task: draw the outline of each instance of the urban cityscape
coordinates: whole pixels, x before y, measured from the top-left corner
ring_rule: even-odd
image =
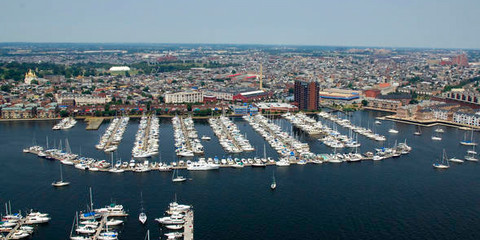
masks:
[[[238,3],[207,1],[203,3],[105,1],[65,2],[41,0],[37,2],[7,1],[0,4],[7,11],[0,18],[8,26],[1,26],[0,47],[0,145],[3,153],[0,157],[0,201],[5,210],[0,213],[0,239],[70,239],[74,240],[165,239],[476,239],[479,234],[480,206],[479,158],[476,148],[480,139],[480,47],[473,20],[480,5],[474,1],[462,0],[458,4],[428,0],[424,3],[373,0],[344,3],[302,1],[295,3],[265,1]],[[440,17],[451,19],[439,26]]]

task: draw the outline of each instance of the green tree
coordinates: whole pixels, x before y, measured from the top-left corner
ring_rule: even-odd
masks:
[[[69,112],[65,110],[61,110],[59,113],[62,118],[67,117],[69,116]]]
[[[364,99],[365,100],[361,100],[363,101],[361,102],[363,106],[367,106],[368,105],[368,101]]]
[[[11,86],[7,84],[3,85],[0,87],[1,91],[7,92],[11,92]]]
[[[125,74],[126,77],[131,77],[131,74],[130,76],[129,71],[126,71]]]

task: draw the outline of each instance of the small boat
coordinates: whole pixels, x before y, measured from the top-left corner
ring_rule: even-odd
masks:
[[[414,135],[419,136],[422,134],[421,129],[419,126],[416,131],[415,130]]]
[[[143,195],[141,191],[141,208],[139,216],[139,221],[144,225],[147,220],[147,216],[144,209],[143,204]]]
[[[383,123],[382,122],[378,120],[377,121],[376,119],[375,124],[379,125]]]
[[[61,187],[66,186],[70,184],[70,182],[64,182],[63,179],[62,165],[60,165],[60,174],[61,178],[60,181],[53,182],[52,185],[52,186],[57,187]]]
[[[471,136],[470,140],[467,140],[466,138],[466,134],[465,132],[464,139],[464,140],[460,142],[461,145],[470,146],[475,146],[478,144],[474,142],[473,139],[473,128],[471,132]]]
[[[276,183],[274,174],[273,172],[272,181],[272,182],[270,186],[271,189],[274,190],[276,189]]]
[[[465,160],[470,161],[478,162],[479,161],[477,157],[476,156],[475,146],[473,146],[472,150],[468,150],[467,152],[467,156],[465,156]]]
[[[183,228],[183,225],[178,224],[176,225],[166,225],[164,226],[168,229],[174,230],[178,230]]]
[[[178,169],[174,169],[172,177],[172,182],[183,182],[187,180],[184,176],[179,176],[178,173]]]
[[[451,161],[449,162],[462,163],[464,162],[464,160],[453,157],[447,160]]]
[[[397,134],[398,132],[398,130],[397,130],[393,128],[391,130],[390,128],[388,132],[390,133]]]
[[[435,141],[440,141],[443,139],[439,136],[432,136],[431,139]]]
[[[205,140],[206,141],[211,140],[211,137],[204,135],[201,137],[201,140]]]
[[[437,127],[435,130],[435,132],[440,133],[444,133],[444,129]]]
[[[446,169],[450,167],[449,164],[449,162],[447,158],[445,150],[443,150],[442,160],[441,162],[433,163],[433,167],[439,169]]]

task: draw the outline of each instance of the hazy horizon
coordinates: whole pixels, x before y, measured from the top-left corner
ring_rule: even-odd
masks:
[[[0,20],[4,24],[0,25],[0,43],[45,43],[114,44],[199,44],[307,46],[413,48],[468,49],[480,49],[480,33],[476,21],[476,12],[480,7],[480,1],[466,0],[457,1],[435,0],[413,1],[375,0],[361,1],[347,0],[338,2],[320,1],[258,1],[248,0],[239,2],[206,0],[202,1],[185,0],[179,1],[157,0],[149,0],[138,2],[105,0],[101,1],[90,0],[75,2],[70,2],[59,0],[40,0],[36,1],[18,0],[6,0],[0,2],[0,8],[4,10]]]

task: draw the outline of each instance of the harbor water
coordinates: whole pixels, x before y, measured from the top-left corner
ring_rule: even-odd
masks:
[[[12,201],[12,211],[34,209],[49,213],[52,219],[47,225],[39,226],[31,239],[68,239],[75,212],[86,209],[89,202],[88,189],[92,186],[94,206],[99,207],[115,202],[124,206],[130,215],[120,230],[120,239],[143,239],[148,228],[153,239],[164,235],[154,218],[162,217],[166,208],[176,195],[179,203],[193,205],[195,212],[194,231],[195,239],[389,239],[477,239],[480,235],[480,163],[470,162],[459,164],[452,163],[448,170],[435,170],[431,164],[441,158],[443,148],[449,157],[463,158],[470,147],[459,145],[467,131],[443,126],[442,141],[431,141],[435,128],[421,127],[422,136],[414,136],[415,125],[384,121],[379,125],[374,125],[375,117],[385,114],[369,111],[357,111],[348,116],[353,124],[371,128],[388,138],[386,142],[376,142],[360,135],[358,139],[362,146],[357,150],[362,153],[383,147],[391,147],[397,142],[406,141],[413,149],[410,154],[380,161],[364,161],[356,163],[292,165],[288,167],[268,166],[264,168],[223,168],[213,171],[190,171],[182,170],[178,173],[190,179],[183,183],[171,183],[172,173],[155,171],[143,173],[128,172],[118,173],[81,171],[71,166],[63,166],[63,177],[72,184],[63,188],[52,188],[51,183],[59,178],[61,163],[21,152],[23,148],[36,144],[45,146],[47,135],[50,148],[67,138],[73,153],[110,161],[110,155],[94,148],[110,122],[104,122],[97,131],[85,131],[86,123],[79,121],[76,126],[68,130],[52,131],[53,121],[32,121],[0,122],[0,203]],[[267,156],[279,159],[276,152],[243,118],[232,118],[257,151],[232,156],[262,157],[265,146]],[[160,155],[155,156],[148,161],[175,161],[173,129],[170,119],[160,119]],[[226,157],[231,155],[224,151],[206,120],[195,120],[195,126],[199,136],[206,135],[213,139],[203,142],[206,157]],[[310,146],[313,153],[333,153],[332,149],[294,127],[283,118],[275,118],[275,122]],[[139,121],[131,118],[114,158],[129,161]],[[144,227],[138,220],[142,191],[143,205],[149,217]],[[274,171],[277,187],[274,192],[269,188]],[[317,118],[330,126],[336,126],[331,121]],[[393,127],[400,132],[394,135],[387,131]],[[339,132],[348,134],[348,130],[338,125]],[[480,137],[474,132],[474,140],[479,143]]]

